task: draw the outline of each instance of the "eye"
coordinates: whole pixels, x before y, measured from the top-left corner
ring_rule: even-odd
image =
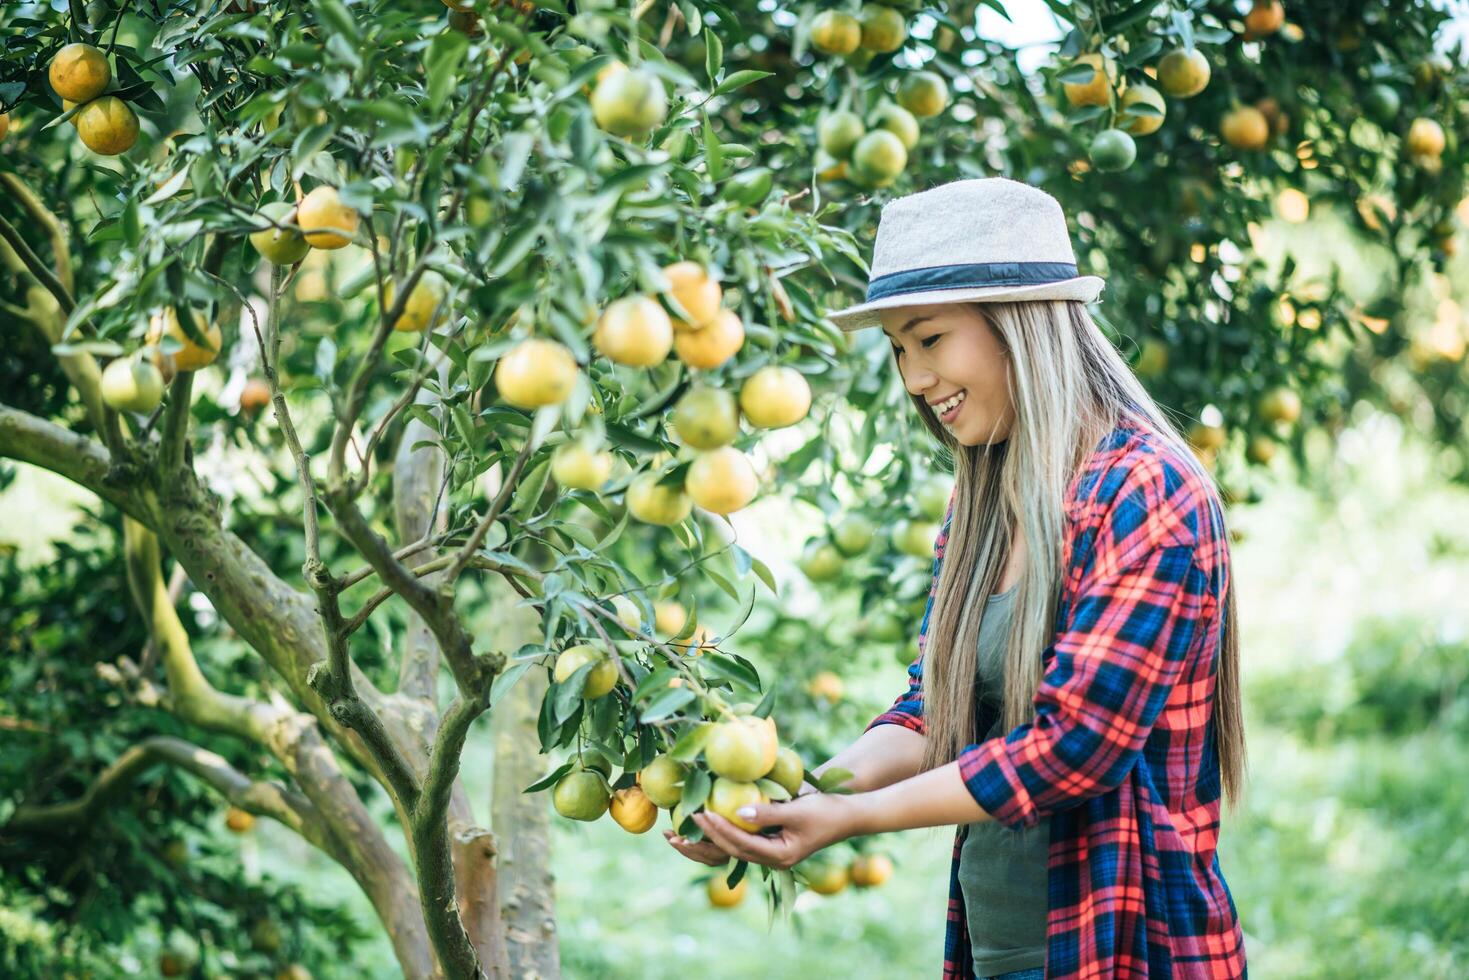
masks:
[[[935,335],[925,338],[921,342],[922,346],[926,348],[931,348],[944,335]]]
[[[901,356],[903,352],[901,348],[897,344],[891,345],[892,350],[896,356]]]

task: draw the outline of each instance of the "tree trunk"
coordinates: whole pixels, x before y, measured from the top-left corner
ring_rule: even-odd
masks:
[[[550,870],[551,851],[548,816],[544,794],[524,794],[522,790],[543,775],[545,762],[540,753],[535,720],[548,683],[543,670],[532,668],[493,709],[492,724],[495,734],[495,760],[492,826],[498,829],[501,846],[499,865],[503,915],[513,975],[519,980],[554,980],[561,976],[555,914],[554,878]]]

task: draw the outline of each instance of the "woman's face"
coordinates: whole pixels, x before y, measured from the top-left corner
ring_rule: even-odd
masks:
[[[972,446],[997,444],[1008,438],[1015,421],[1014,405],[1007,382],[1010,362],[998,336],[980,312],[965,304],[941,304],[894,308],[881,311],[882,328],[893,345],[905,387],[914,396],[923,398],[960,445]]]

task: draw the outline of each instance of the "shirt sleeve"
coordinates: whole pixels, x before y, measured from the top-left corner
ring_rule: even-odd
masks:
[[[959,754],[960,773],[973,797],[990,815],[1007,826],[1032,826],[1043,818],[1113,789],[1128,776],[1200,635],[1207,630],[1216,605],[1207,575],[1196,564],[1193,544],[1172,539],[1134,553],[1122,567],[1090,577],[1075,598],[1046,658],[1050,665],[1037,691],[1034,718],[1003,736],[968,746]]]

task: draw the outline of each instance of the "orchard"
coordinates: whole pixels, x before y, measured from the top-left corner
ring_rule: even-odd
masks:
[[[267,976],[309,977],[351,938],[323,899],[204,869],[183,836],[206,824],[246,841],[270,820],[342,867],[365,895],[405,977],[559,976],[549,820],[611,821],[633,836],[663,824],[697,841],[694,813],[845,789],[842,770],[813,771],[868,721],[841,680],[847,662],[882,663],[897,689],[914,647],[952,479],[919,428],[880,331],[843,335],[823,315],[859,298],[882,204],[951,179],[1004,174],[1045,188],[1074,218],[1079,266],[1109,279],[1096,315],[1158,400],[1186,418],[1191,442],[1235,506],[1259,499],[1259,475],[1338,435],[1365,404],[1429,432],[1448,478],[1469,483],[1465,318],[1446,276],[1467,219],[1464,66],[1437,46],[1447,15],[1426,5],[1319,1],[1048,3],[1064,36],[1037,70],[977,25],[1021,5],[988,0],[933,5],[462,0],[5,4],[0,82],[0,481],[28,463],[96,495],[93,536],[39,581],[8,570],[1,623],[41,686],[6,705],[22,724],[97,735],[24,742],[0,818],[3,885],[44,922],[121,880],[107,911],[63,949],[25,948],[19,975],[60,975],[146,919],[170,934],[213,932],[158,954],[164,975],[232,961]],[[774,916],[805,893],[879,888],[904,869],[884,840],[856,840],[783,872],[739,863],[693,884],[716,909],[759,898]],[[1304,270],[1266,257],[1268,233],[1332,214],[1392,270],[1373,293],[1329,263]],[[768,501],[799,503],[808,516],[793,576],[778,575],[734,532],[739,513]],[[823,625],[782,611],[798,586],[856,601],[844,646],[824,642]],[[496,789],[488,821],[463,788],[461,758],[493,725]],[[87,834],[114,842],[76,858]]]

